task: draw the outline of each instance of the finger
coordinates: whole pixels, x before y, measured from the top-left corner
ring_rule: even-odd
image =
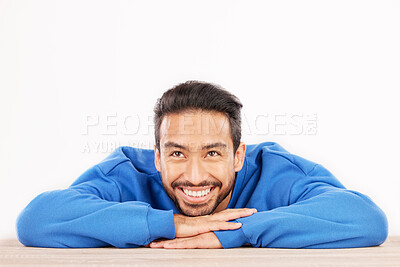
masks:
[[[222,246],[220,242],[214,233],[206,233],[197,236],[186,238],[176,238],[176,239],[165,242],[164,247],[164,248],[169,249],[184,249],[205,248],[212,248],[216,249],[218,248],[222,248]]]
[[[237,216],[241,214],[244,215],[248,214],[252,214],[258,211],[254,208],[240,208],[238,209],[226,209],[217,213],[212,214],[212,216]]]
[[[167,242],[165,241],[159,241],[157,242],[152,242],[149,244],[150,248],[163,248],[164,244],[164,242]]]
[[[213,231],[224,230],[234,230],[238,229],[243,225],[240,223],[229,222],[221,221],[213,221],[209,223],[207,232]]]
[[[194,238],[181,238],[165,242],[164,246],[163,247],[167,249],[193,249],[198,247],[198,238],[196,237],[192,237]]]
[[[219,221],[207,221],[196,229],[197,232],[195,234],[184,236],[187,237],[191,237],[206,233],[213,232],[211,231],[226,230],[234,230],[238,229],[243,225],[240,223],[231,222]]]
[[[249,216],[257,212],[257,210],[255,209],[250,209],[247,208],[243,209],[230,209],[222,211],[218,213],[216,213],[210,216],[213,220],[217,219],[218,220],[228,221],[240,218]]]

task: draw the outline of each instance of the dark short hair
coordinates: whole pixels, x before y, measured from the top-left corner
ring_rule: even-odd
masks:
[[[238,98],[218,85],[204,82],[194,81],[187,81],[187,82],[179,84],[165,92],[162,97],[158,99],[154,108],[155,140],[157,149],[160,150],[160,128],[162,120],[166,114],[175,114],[187,111],[195,110],[220,112],[227,116],[229,120],[231,136],[233,142],[234,152],[236,152],[241,140],[241,113],[242,104]]]

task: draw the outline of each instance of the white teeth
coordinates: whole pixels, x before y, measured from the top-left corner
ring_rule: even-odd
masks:
[[[208,189],[200,191],[193,191],[185,189],[183,189],[184,193],[187,195],[195,197],[202,197],[208,194],[211,190],[211,188],[208,188]]]

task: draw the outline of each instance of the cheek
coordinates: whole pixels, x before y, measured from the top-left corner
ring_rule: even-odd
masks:
[[[178,166],[177,164],[165,163],[164,163],[162,167],[162,171],[161,173],[164,180],[166,182],[168,186],[170,186],[172,182],[179,178],[182,174],[181,169],[182,171],[182,166]]]
[[[214,163],[212,164],[208,164],[206,168],[208,173],[217,179],[221,182],[222,182],[224,186],[232,179],[232,174],[234,173],[234,169],[232,165],[231,164],[223,163]]]

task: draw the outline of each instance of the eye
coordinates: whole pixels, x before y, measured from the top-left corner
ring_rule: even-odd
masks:
[[[206,154],[211,157],[215,157],[220,155],[221,154],[216,151],[210,151]]]
[[[184,156],[182,152],[178,151],[175,151],[171,153],[170,156],[176,157],[180,158]]]

